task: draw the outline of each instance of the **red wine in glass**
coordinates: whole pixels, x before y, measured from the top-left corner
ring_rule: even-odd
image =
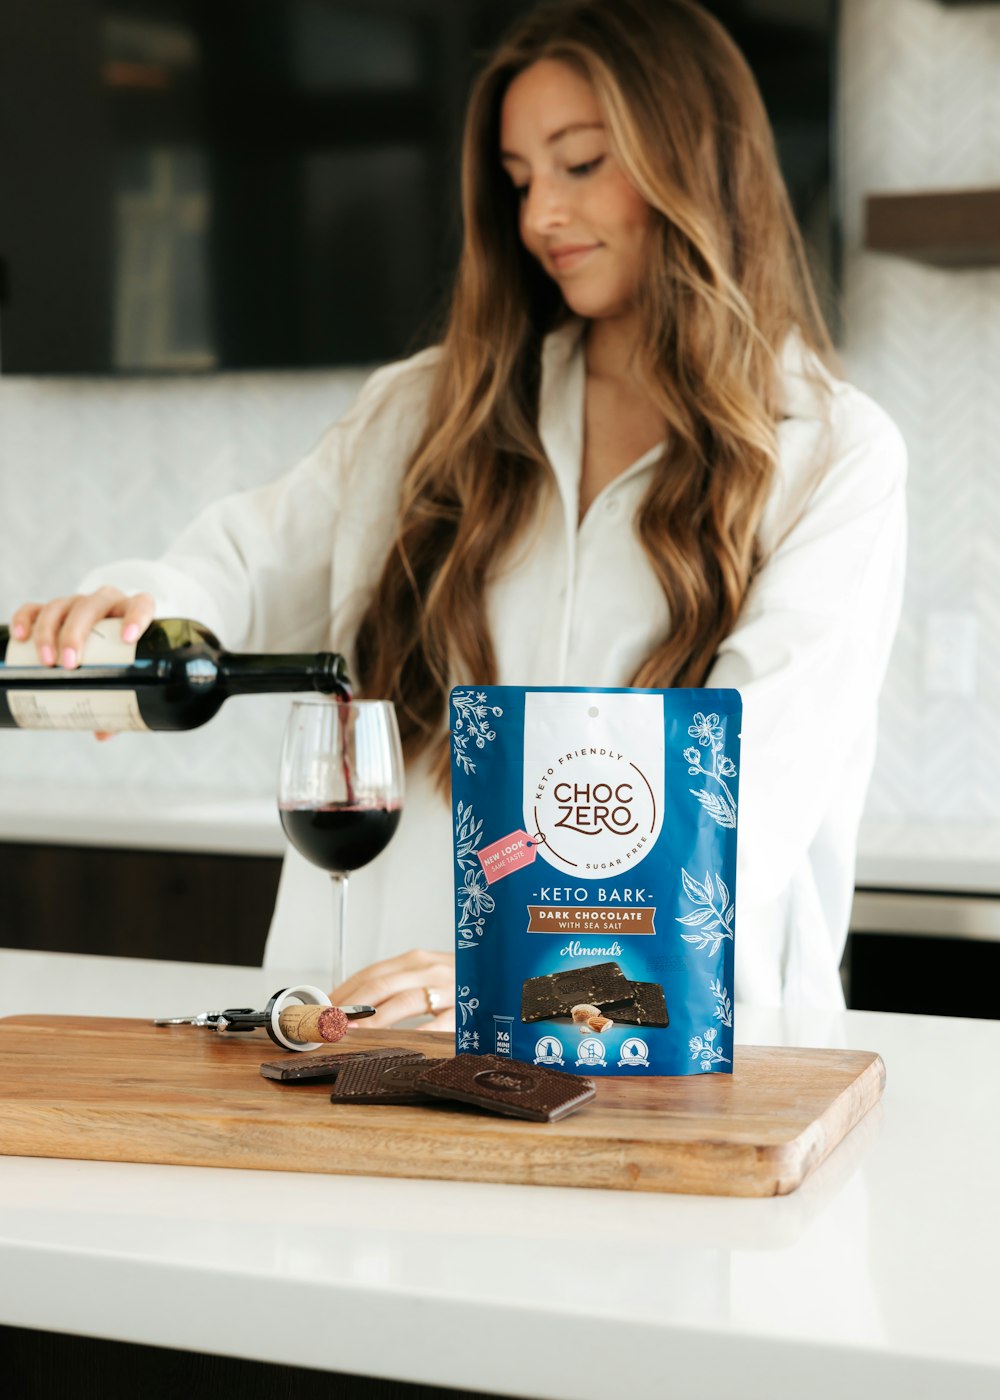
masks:
[[[384,850],[398,827],[401,813],[399,805],[333,805],[322,807],[281,804],[279,808],[281,823],[291,843],[313,864],[329,872],[352,872],[367,864]]]
[[[278,806],[282,826],[291,844],[309,861],[330,875],[337,903],[331,980],[331,991],[346,979],[346,917],[348,876],[377,857],[385,849],[400,823],[404,786],[402,754],[394,708],[390,702],[312,697],[293,702],[286,725],[280,767]]]

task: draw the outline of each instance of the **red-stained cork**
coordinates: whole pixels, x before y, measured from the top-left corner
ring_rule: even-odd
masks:
[[[319,1039],[325,1042],[332,1043],[342,1040],[349,1027],[349,1020],[344,1011],[338,1007],[329,1007],[323,1009],[318,1020]]]
[[[314,1006],[288,1006],[279,1014],[279,1028],[289,1040],[303,1044],[315,1042],[336,1043],[344,1037],[349,1027],[349,1021],[344,1011],[338,1007],[322,1007]]]

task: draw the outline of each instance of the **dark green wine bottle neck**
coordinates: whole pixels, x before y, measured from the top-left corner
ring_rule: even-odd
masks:
[[[221,652],[218,662],[220,684],[227,694],[242,694],[313,691],[348,698],[350,693],[348,675],[343,657],[336,653],[311,653],[278,655]]]

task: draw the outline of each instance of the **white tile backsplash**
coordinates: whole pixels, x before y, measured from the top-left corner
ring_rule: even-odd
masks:
[[[79,576],[102,560],[159,554],[201,507],[223,495],[267,481],[292,466],[350,406],[369,370],[167,378],[77,379],[0,378],[0,514],[6,537],[0,552],[0,618],[7,618],[20,601],[51,597],[72,589]],[[276,696],[231,700],[210,724],[191,734],[123,735],[103,744],[81,734],[0,731],[0,782],[27,778],[52,783],[135,785],[147,790],[264,794],[273,791],[281,728],[288,701]]]
[[[1000,186],[1000,6],[943,7],[934,0],[843,0],[841,113],[845,208],[845,359],[853,379],[887,409],[904,433],[909,451],[910,554],[903,617],[882,699],[879,756],[867,807],[868,818],[951,823],[997,821],[1000,816],[1000,408],[1000,269],[942,269],[863,250],[863,202],[867,193]],[[942,693],[941,618],[956,619],[945,668],[954,668],[952,693]]]

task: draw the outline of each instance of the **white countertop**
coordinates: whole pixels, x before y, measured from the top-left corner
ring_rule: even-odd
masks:
[[[0,1322],[547,1400],[654,1400],[736,1396],[744,1400],[841,1400],[844,1393],[871,1400],[995,1399],[1000,1390],[1000,1335],[995,1261],[1000,1255],[1000,1115],[996,1113],[1000,1023],[852,1012],[819,1017],[737,1008],[738,1042],[849,1046],[881,1052],[889,1075],[884,1099],[795,1194],[767,1201],[0,1157]],[[0,951],[0,1014],[34,1011],[159,1014],[262,1000],[284,980],[271,971]]]
[[[281,856],[286,846],[274,799],[268,795],[236,797],[222,793],[151,793],[144,789],[43,786],[24,782],[9,782],[0,787],[0,841]],[[1000,827],[865,820],[860,833],[857,884],[861,888],[945,891],[1000,896]]]
[[[860,888],[938,892],[956,892],[977,895],[1000,896],[1000,824],[948,824],[879,820],[866,820],[861,824],[855,884]]]

